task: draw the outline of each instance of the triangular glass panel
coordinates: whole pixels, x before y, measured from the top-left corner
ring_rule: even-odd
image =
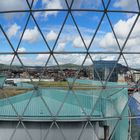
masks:
[[[37,120],[44,119],[47,117],[48,119],[53,116],[52,115],[52,114],[45,99],[42,95],[43,93],[41,89],[39,89],[35,91],[32,95],[32,96],[29,101],[27,105],[25,111],[24,109],[23,117],[25,118]]]
[[[82,64],[83,64],[86,57],[86,54],[55,54],[55,58],[56,58],[59,64],[60,69],[62,70],[65,76],[65,80],[68,81],[69,86],[73,86],[76,79],[80,79],[80,78],[84,77],[84,73],[83,71],[85,70],[81,69]]]
[[[75,139],[79,140],[78,139],[82,131],[84,126],[85,126],[85,122],[80,123],[82,122],[68,122],[64,124],[60,123],[58,123],[60,128],[61,128],[62,131],[66,139],[70,139],[69,138],[73,139],[77,140]]]
[[[101,127],[99,126],[99,122],[95,122],[97,121],[93,122],[87,122],[84,128],[84,129],[79,137],[80,140],[84,140],[85,139],[89,140],[93,139],[96,140],[100,139],[104,139],[104,131],[103,127]]]
[[[125,116],[121,117],[123,118],[119,120],[118,126],[117,126],[114,134],[112,139],[118,137],[118,132],[120,134],[119,138],[122,139],[126,139],[130,138],[130,139],[133,137],[130,137],[130,134],[132,131],[131,127],[130,129],[131,125],[129,124],[130,120],[128,117],[125,117],[126,114],[124,113],[123,115]],[[128,108],[127,110],[124,111],[127,112],[128,112]],[[112,122],[113,124],[113,121]]]
[[[130,126],[131,126],[129,122],[130,122],[129,118],[127,117],[128,115],[128,110],[127,106],[126,106],[120,116],[117,116],[119,117],[115,119],[111,119],[107,120],[105,126],[111,126],[109,127],[108,128],[108,134],[107,138],[109,139],[113,139],[117,137],[118,137],[118,133],[120,134],[119,138],[122,139],[127,139],[129,136],[129,130],[131,129]]]
[[[108,13],[109,18],[111,23],[116,36],[119,44],[120,46],[120,48],[122,48],[130,32],[137,17],[137,14],[133,14],[131,17],[127,17],[129,16],[122,14],[124,13]],[[132,43],[132,40],[133,40],[134,43],[134,37],[138,36],[139,35],[138,33],[139,25],[138,21],[139,23],[140,21],[138,20],[132,31],[132,33],[131,33],[129,38],[127,42],[129,42],[128,46],[129,44],[130,46],[130,41]],[[132,47],[132,44],[131,43],[131,45]]]
[[[47,61],[49,57],[49,54],[19,54],[19,58],[20,58],[25,68],[28,72],[28,73],[30,76],[30,77],[34,83],[34,85],[38,85],[38,83],[41,77],[41,75],[44,69],[44,65],[45,66]],[[42,82],[43,80],[44,82],[48,80],[49,81],[46,76],[46,79],[44,74],[44,78],[43,76]]]
[[[32,5],[32,9],[34,4],[34,7],[38,2],[38,0],[33,1],[35,0],[27,0],[27,5],[28,3],[31,7]]]
[[[23,87],[25,88],[21,88],[17,87],[17,88],[8,89],[11,91],[9,92],[7,87],[6,91],[7,90],[6,92],[8,93],[6,93],[10,102],[11,103],[13,108],[16,113],[17,114],[22,117],[23,113],[24,112],[27,105],[31,96],[33,93],[32,89],[27,88]],[[9,116],[12,116],[10,113]]]
[[[34,13],[34,15],[38,24],[39,24],[39,26],[50,48],[52,49],[57,42],[56,41],[59,36],[61,32],[61,27],[62,29],[67,13],[67,12],[62,11],[57,13],[54,17],[53,13],[54,14],[57,12],[55,11],[46,11],[48,12],[44,11],[46,12],[41,13],[41,15],[35,15],[38,13]],[[44,16],[44,18],[41,18],[40,20],[40,16]]]
[[[59,52],[82,52],[84,51],[85,53],[86,49],[81,37],[80,36],[77,29],[71,16],[69,15],[64,26],[60,36],[56,45],[54,51]]]
[[[139,111],[140,105],[140,93],[136,91],[137,92],[134,92],[130,94],[129,95],[129,100],[128,104],[129,108],[129,116],[131,117],[130,124],[131,122],[130,128],[131,126],[130,130],[131,128],[131,135],[133,139],[134,137],[134,136],[133,132],[138,133],[138,130],[140,129],[138,129],[140,125],[140,117],[139,119],[140,113],[140,109]]]
[[[0,22],[2,26],[2,27],[6,34],[9,40],[15,49],[16,49],[18,45],[23,32],[27,21],[29,16],[29,13],[25,13],[21,12],[19,13],[7,13],[3,15],[0,15]]]
[[[10,81],[8,81],[11,87],[12,86],[14,88],[20,89],[24,89],[23,91],[27,92],[33,90],[34,86],[35,86],[33,82],[33,78],[29,75],[31,74],[29,73],[27,68],[23,63],[21,59],[21,57],[17,56],[15,56],[11,64],[11,66],[9,70],[9,78],[8,80]],[[24,57],[23,55],[22,57]]]
[[[114,110],[115,113],[116,111],[116,118],[119,114],[120,115],[123,113],[123,115],[128,116],[128,112],[126,110],[124,114],[123,111],[126,109],[128,110],[128,99],[129,101],[128,96],[128,90],[126,86],[125,88],[118,85],[117,86],[119,87],[115,87],[118,88],[116,89],[112,87],[112,90],[110,87],[109,92],[113,92],[111,93],[113,94],[108,97],[110,103],[111,103],[110,107],[111,105],[113,109],[114,107],[113,111]]]
[[[1,110],[1,117],[6,117],[10,119],[11,118],[17,118],[18,116],[18,115],[17,111],[16,111],[12,101],[10,97],[15,95],[17,90],[15,90],[17,89],[13,87],[15,87],[15,83],[10,79],[11,75],[11,73],[13,72],[9,71],[10,67],[10,64],[13,57],[13,55],[1,55],[1,79],[2,85],[1,85],[3,89],[1,89],[1,102],[0,100],[1,107],[0,112]],[[17,91],[21,93],[23,91]]]
[[[111,27],[109,22],[106,16],[104,16],[104,17],[96,34],[95,38],[94,38],[89,50],[91,52],[115,52],[119,51],[119,47],[116,40]]]
[[[48,47],[39,30],[33,19],[34,18],[30,18],[30,19],[27,26],[22,38],[22,40],[19,47],[21,48],[25,48],[26,52],[44,52],[48,51]]]
[[[100,77],[101,81],[107,81],[116,82],[117,80],[117,76],[115,72],[115,68],[116,66],[117,60],[119,56],[118,54],[114,54],[112,57],[112,54],[95,54],[91,56],[94,63],[93,64],[94,68],[95,66],[95,72],[96,70],[94,77],[95,80],[97,77],[97,81]]]
[[[14,55],[9,54],[5,55],[7,54],[1,54],[0,57],[0,88],[4,87],[2,86],[7,86],[5,85],[6,83],[5,84],[6,78],[7,80],[10,76],[11,75],[9,71],[11,62],[13,58]]]
[[[25,59],[26,59],[27,62],[27,60],[25,56],[23,55],[21,56],[17,55],[19,56],[15,56],[11,64],[10,71],[12,71],[12,75],[11,73],[12,76],[10,76],[14,79],[18,79],[17,78],[21,80],[20,82],[24,82],[27,80],[28,81],[30,82],[31,80],[31,78],[29,74],[28,69],[26,69],[26,65],[23,65],[25,64],[21,61]],[[25,78],[26,80],[24,80]]]
[[[131,132],[130,131],[129,137],[133,139],[132,140],[136,138],[138,139],[138,136],[135,136],[139,134],[139,125],[137,125],[136,120],[138,119],[131,119],[131,124],[130,128]]]
[[[105,0],[101,2],[104,4],[105,8],[109,9],[108,8],[110,3],[112,1],[110,0]],[[108,6],[108,7],[107,7],[107,6]]]
[[[30,83],[31,83],[27,73],[21,65],[17,57],[15,56],[13,63],[11,63],[11,65],[7,67],[5,67],[6,80],[5,81],[3,90],[4,90],[5,95],[8,99],[10,103],[10,104],[16,113],[16,114],[21,115],[27,103],[28,99],[29,98],[25,99],[27,98],[25,97],[29,97],[28,94],[31,94],[33,89],[33,85],[31,84],[26,84],[26,80],[27,81]],[[25,76],[26,74],[26,78],[24,77],[25,78],[21,77],[24,75]]]
[[[1,66],[0,65],[1,73],[3,73],[4,74],[4,72],[5,72],[6,75],[6,71],[4,71],[4,69],[8,69],[10,67],[10,64],[14,56],[13,54],[2,54],[0,55],[0,64]],[[3,70],[3,71],[2,71]]]
[[[21,139],[21,137],[24,139],[29,140],[33,139],[32,138],[30,134],[29,132],[28,134],[28,130],[25,128],[25,124],[23,122],[19,122],[17,126],[16,127],[18,128],[15,129],[10,137],[11,140]]]
[[[1,122],[1,126],[3,129],[3,131],[0,131],[0,135],[2,139],[9,140],[11,138],[15,131],[15,129],[17,126],[18,122],[14,122],[10,121],[9,120],[8,125],[12,126],[10,127],[3,127],[5,126],[5,122]],[[6,132],[7,134],[5,136],[5,134]],[[5,132],[5,133],[4,133],[4,132]]]
[[[49,132],[49,129],[51,125],[51,122],[44,122],[43,120],[43,122],[31,124],[30,123],[26,123],[26,128],[27,128],[29,133],[30,133],[33,140],[40,140],[44,138],[46,134],[46,132]],[[41,134],[40,131],[37,130],[38,127],[42,128],[39,130],[41,130]]]
[[[129,90],[131,90],[131,87],[133,89],[136,83],[134,75],[133,75],[133,72],[131,71],[131,66],[129,66],[130,61],[132,62],[130,58],[132,57],[129,57],[128,59],[126,59],[127,57],[125,57],[124,53],[120,58],[118,62],[119,66],[117,71],[118,71],[118,82],[122,83],[124,87],[125,86],[125,87],[128,87]],[[133,63],[135,60],[133,60]],[[129,60],[130,59],[130,61]],[[132,64],[132,63],[131,63]]]
[[[9,88],[4,87],[3,89],[0,89],[0,119],[9,119],[18,118],[18,115],[9,97],[8,98],[9,95],[7,94],[12,94],[13,92],[13,88],[12,90]]]
[[[13,52],[13,50],[9,43],[8,42],[5,36],[0,29],[0,51],[1,53],[5,52],[9,52],[9,53]]]
[[[44,138],[43,136],[43,139],[45,140],[46,139],[50,140],[51,139],[58,139],[65,140],[66,139],[64,135],[60,129],[60,128],[57,122],[52,122],[52,126],[51,124],[50,130],[48,130]]]
[[[42,67],[43,68],[44,67],[47,60],[49,56],[49,54],[38,54],[40,53],[36,54],[18,54],[18,55],[22,62],[24,66],[28,68],[28,67],[31,68],[35,68],[33,69],[37,68],[41,68]],[[23,49],[25,48],[19,48],[18,51],[18,53],[22,53],[23,52],[24,53],[24,51],[22,51],[22,49],[25,50]]]
[[[78,27],[80,31],[84,41],[87,47],[88,48],[92,38],[95,33],[96,30],[98,26],[102,16],[103,16],[103,13],[99,12],[101,13],[95,12],[85,12],[81,11],[83,12],[72,12],[74,20],[75,20]],[[84,23],[83,21],[84,18]]]
[[[85,61],[82,67],[81,68],[80,76],[82,73],[83,75],[80,79],[76,79],[73,86],[73,89],[77,98],[77,99],[81,105],[83,109],[86,113],[89,116],[95,103],[98,98],[98,94],[99,94],[102,87],[102,84],[99,78],[98,81],[94,79],[95,74],[93,73],[96,72],[96,73],[98,72],[94,70],[94,65],[90,57],[88,56]],[[97,112],[96,110],[96,114],[97,116]]]
[[[92,117],[96,118],[94,117],[100,117],[102,116],[102,112],[99,110],[100,106],[97,102],[98,102],[99,98],[98,100],[98,96],[100,98],[99,96],[101,91],[101,89],[97,89],[97,86],[95,90],[95,88],[90,86],[91,87],[85,87],[88,85],[84,86],[86,85],[82,85],[81,88],[80,90],[80,87],[77,91],[76,89],[72,92],[75,94],[75,98],[76,98],[79,105],[80,107],[81,105],[81,110],[82,110],[84,115],[86,116],[84,117],[88,116],[92,118]],[[96,104],[94,112],[93,109],[95,104]]]
[[[133,76],[133,81],[131,81],[137,83],[138,82],[140,78],[139,79],[139,74],[140,62],[139,64],[140,61],[139,54],[124,54],[124,56],[128,65],[131,76],[132,78]]]
[[[74,0],[72,7],[72,9],[99,9],[97,10],[101,9],[99,10],[103,9],[102,1],[100,0],[96,1],[98,0],[93,0],[85,1],[83,0],[79,2],[80,1],[76,1]],[[73,0],[69,0],[71,1]]]
[[[87,83],[91,83],[87,81],[90,80],[88,81],[92,81],[93,79],[93,83],[94,83],[95,80],[95,82],[99,81],[100,82],[101,81],[100,74],[99,76],[97,69],[96,71],[96,67],[94,67],[94,61],[96,63],[93,58],[95,56],[93,54],[89,54],[86,59],[82,67],[83,71],[84,69],[85,75],[86,76],[84,76],[87,82]],[[92,84],[93,85],[95,84]],[[96,86],[96,83],[95,85]]]
[[[101,105],[103,113],[103,116],[106,117],[118,117],[119,115],[118,111],[118,107],[120,107],[118,103],[116,102],[117,98],[116,100],[114,99],[115,100],[111,99],[114,98],[111,96],[113,98],[110,99],[111,98],[106,98],[102,99],[102,103],[101,104],[103,105]]]
[[[125,48],[124,46],[123,52],[130,52],[139,53],[140,51],[140,44],[139,35],[140,37],[139,30],[140,32],[139,26],[140,22],[140,18],[139,18],[136,23],[129,38],[126,43]],[[136,16],[133,16],[130,20],[134,19]]]
[[[69,120],[70,119],[74,119],[72,120],[79,118],[85,118],[85,116],[86,118],[85,113],[76,97],[74,92],[72,91],[70,91],[66,94],[68,94],[65,99],[63,103],[62,101],[62,105],[60,110],[59,111],[59,112],[56,117],[60,118],[64,118]]]
[[[92,101],[93,99],[92,107],[91,105],[90,115],[91,119],[94,118],[98,118],[99,119],[104,117],[105,115],[105,106],[104,97],[103,99],[105,91],[103,90],[99,87],[96,88],[98,89],[94,89],[91,93],[90,100]]]
[[[46,89],[45,86],[42,88],[42,95],[43,99],[47,102],[47,104],[51,111],[54,116],[57,117],[57,113],[58,115],[60,109],[61,109],[63,102],[65,99],[68,93],[69,92],[65,89],[60,89],[63,88],[59,85],[61,84],[61,85],[63,84],[64,86],[64,83],[56,82],[58,83],[54,82],[43,82],[41,81],[39,86],[42,86],[44,83],[44,85],[46,84]],[[55,85],[59,86],[61,88],[55,87],[52,86],[56,86]],[[47,86],[50,84],[50,88],[47,88]],[[51,89],[51,85],[52,87],[52,88]],[[61,119],[60,117],[59,119]]]
[[[134,69],[139,70],[140,66],[139,61],[139,55],[137,54],[124,54],[124,56],[127,62],[130,69]],[[135,62],[135,63],[134,64],[134,62]]]
[[[66,80],[65,74],[61,68],[60,64],[59,66],[59,61],[56,56],[52,55],[49,55],[49,56],[45,54],[45,55],[42,56],[42,58],[48,56],[48,59],[47,57],[46,62],[44,66],[45,66],[42,70],[40,75],[40,79],[39,86],[45,88],[45,89],[48,88],[53,88],[68,89],[68,84]]]
[[[13,2],[12,0],[4,1],[6,0],[1,0],[0,2],[1,8],[0,6],[0,11],[10,11],[23,10],[28,10],[28,6],[26,0],[17,0]]]
[[[33,2],[32,9],[42,9],[43,7],[42,8],[43,3],[42,0],[40,1],[36,0],[34,1],[35,0],[31,1],[33,0],[28,0],[31,6],[32,2]],[[38,13],[38,12],[37,11],[37,13]]]
[[[115,10],[122,11],[120,10],[125,11],[137,11],[138,12],[139,11],[138,7],[137,0],[132,0],[134,1],[128,0],[124,0],[126,1],[121,0],[115,1],[117,0],[111,0],[109,8],[109,10]],[[126,12],[126,14],[130,15],[129,14],[129,13]]]
[[[119,122],[121,122],[121,120],[119,119],[107,119],[109,120],[102,121],[100,125],[102,125],[103,126],[105,131],[104,130],[106,137],[106,139],[113,139],[117,137],[117,134],[118,132],[121,133],[118,129]],[[120,138],[122,135],[124,134],[120,135]]]
[[[33,8],[34,9],[39,9],[37,10],[43,9],[47,9],[48,11],[48,9],[52,10],[51,13],[52,11],[52,15],[56,16],[55,15],[60,11],[58,10],[67,9],[67,7],[65,1],[66,0],[57,1],[59,0],[52,0],[46,1],[42,0],[40,1],[34,1]],[[44,12],[39,12],[42,13]]]

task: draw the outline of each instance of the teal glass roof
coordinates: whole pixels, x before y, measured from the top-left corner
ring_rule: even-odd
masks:
[[[128,118],[123,119],[123,116],[128,116],[128,109],[127,105],[128,97],[127,88],[125,88],[126,84],[118,83],[114,83],[108,82],[106,89],[97,88],[97,89],[82,90],[78,90],[70,91],[62,89],[58,89],[42,88],[35,91],[31,91],[18,95],[7,98],[0,99],[0,120],[17,120],[21,119],[25,121],[52,121],[55,119],[58,121],[81,121],[86,120],[90,115],[90,120],[99,121],[103,121],[109,128],[111,133],[114,127],[117,123],[118,119],[113,118],[122,117],[122,119],[116,128],[116,131],[113,138],[120,136],[120,140],[127,139],[128,134],[129,122]],[[100,85],[99,82],[88,80],[86,84],[90,82],[96,87],[101,87],[101,83]],[[31,88],[32,86],[31,84],[24,83],[16,85],[21,88],[21,86]],[[86,83],[83,82],[87,80],[76,80],[76,83],[81,83],[85,84]],[[72,79],[69,79],[69,83],[70,81]]]
[[[46,88],[40,89],[37,91],[30,91],[23,94],[17,95],[12,97],[1,99],[0,100],[0,117],[13,118],[17,118],[19,114],[19,116],[23,116],[23,118],[34,119],[48,119],[55,116],[58,116],[54,118],[63,119],[75,119],[81,117],[86,118],[87,116],[102,118],[105,116],[114,116],[121,113],[123,109],[123,107],[127,101],[128,98],[127,93],[127,88],[122,88],[122,90],[120,86],[120,88],[109,88],[102,90],[103,89],[81,90],[70,91],[59,89],[52,89]],[[88,84],[90,81],[95,85],[96,83],[96,86],[100,86],[99,83],[95,81],[87,80]],[[111,86],[115,86],[115,83],[113,83],[109,82],[108,87]],[[80,83],[81,83],[86,80],[80,80],[75,82]],[[31,87],[31,85],[24,84],[26,85],[23,86]],[[93,112],[94,105],[96,105],[95,109]],[[114,106],[116,106],[116,109],[114,109]],[[121,97],[121,101],[119,100]],[[121,107],[120,109],[120,105],[121,103]],[[118,82],[117,85],[118,87]]]

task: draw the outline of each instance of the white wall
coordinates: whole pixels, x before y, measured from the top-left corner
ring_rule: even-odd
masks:
[[[83,122],[76,122],[70,123],[71,122],[67,123],[58,123],[66,139],[67,140],[77,140],[80,134],[85,123]],[[45,140],[44,138],[47,132],[49,127],[50,127],[51,123],[26,123],[28,122],[24,123],[33,140]],[[9,140],[11,136],[14,131],[17,124],[17,122],[0,122],[0,140]],[[22,125],[20,125],[15,132],[15,133],[12,140],[31,140],[27,134],[25,130]],[[59,128],[58,130],[55,124],[50,131],[47,138],[45,139],[48,140],[64,140],[64,138],[61,133]],[[79,140],[98,140],[91,126],[89,125],[88,124],[85,130],[81,136],[81,139]],[[103,130],[102,128],[99,135],[103,137]],[[95,130],[98,131],[99,131],[99,128],[96,127],[98,127],[96,123],[95,127],[96,126]]]

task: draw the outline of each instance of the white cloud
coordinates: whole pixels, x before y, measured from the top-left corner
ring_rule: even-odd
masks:
[[[52,41],[56,40],[57,36],[57,33],[56,33],[52,30],[47,34],[46,39],[48,41]]]
[[[27,0],[0,0],[0,11],[4,11],[15,10],[22,10],[29,9],[28,6],[27,2],[25,1]],[[37,4],[38,0],[34,0],[34,6]],[[29,2],[30,4],[32,0],[28,0]]]
[[[126,38],[126,37],[128,34],[136,18],[136,16],[131,16],[133,17],[126,19],[128,20],[120,20],[114,25],[114,29],[116,33],[117,37],[121,38],[122,39]],[[139,25],[138,27],[137,25],[138,31],[137,29],[133,29],[135,30],[132,35],[131,37],[136,37],[134,36],[140,35],[139,31],[140,29]],[[138,22],[140,22],[139,19]]]
[[[73,5],[72,7],[75,8],[99,8],[100,7],[102,3],[101,0],[74,0]],[[71,4],[72,0],[68,0],[69,6]]]
[[[125,9],[130,10],[134,10],[138,9],[137,2],[137,0],[117,0],[114,4],[113,6],[117,8]]]
[[[136,18],[136,16],[134,16],[126,20],[119,20],[114,26],[114,30],[115,32],[119,42],[121,46],[123,45],[124,41],[125,41],[128,34],[129,33],[132,26]],[[140,51],[140,47],[137,46],[140,46],[139,35],[140,37],[140,20],[139,18],[134,28],[126,45],[125,51],[126,49],[126,51],[135,50],[133,49]],[[114,36],[112,32],[107,32],[104,36],[100,37],[99,46],[99,47],[104,48],[108,50],[114,50],[112,49],[117,48],[117,44]]]
[[[28,9],[28,6],[25,0],[0,0],[0,11],[6,11],[19,10],[23,10]],[[2,15],[7,19],[10,19],[14,17],[15,17],[15,16],[20,18],[20,14],[21,15],[24,13],[7,13]]]
[[[60,65],[62,64],[66,64],[70,63],[80,65],[82,64],[84,60],[86,55],[82,54],[55,54],[55,57]],[[22,61],[24,65],[39,66],[44,66],[47,61],[49,57],[49,54],[39,54],[35,57],[33,57],[33,58],[27,55],[28,56],[23,55],[19,55],[19,56]],[[11,61],[13,57],[13,55],[0,55],[0,63],[6,64],[10,64]],[[53,57],[51,55],[51,57],[47,65],[49,66],[56,65],[57,65]],[[104,59],[102,55],[102,60],[114,60],[114,57],[112,56],[104,56]],[[92,62],[90,58],[88,57],[85,62],[84,65],[92,65]],[[16,58],[15,57],[13,65],[21,65],[18,59]],[[99,55],[95,55],[91,57],[95,60],[100,60],[100,56]]]
[[[112,32],[108,32],[110,33],[106,33],[105,36],[101,37],[99,42],[98,43],[99,47],[104,48],[102,49],[106,49],[112,51],[112,50],[115,51],[119,51],[117,50],[113,50],[116,49],[116,48],[119,49],[119,47],[117,48],[117,44],[113,34]]]
[[[60,0],[42,0],[42,8],[47,9],[63,9],[63,5],[65,3]],[[59,11],[49,11],[47,12],[38,12],[34,14],[36,18],[37,17],[44,16],[46,18],[50,15],[56,16],[57,15]]]
[[[82,64],[83,61],[85,57],[85,55],[81,54],[64,54],[66,55],[60,54],[56,54],[55,57],[60,65],[63,64],[71,63],[79,65]],[[36,60],[39,60],[37,61],[35,62],[37,63],[41,61],[42,62],[46,62],[49,55],[47,54],[38,54],[36,58]],[[48,66],[53,65],[57,65],[53,57],[51,56],[50,60],[49,61]]]
[[[54,50],[58,52],[63,52],[65,48],[66,44],[67,43],[62,42],[60,43],[58,43],[58,45],[56,49]]]
[[[26,1],[20,0],[0,0],[0,11],[13,10],[22,10],[27,9],[28,6],[27,5]]]
[[[42,15],[42,13],[40,12],[36,12],[33,14],[35,18],[36,18]]]
[[[39,32],[37,28],[38,27],[35,27],[31,29],[26,29],[25,32],[23,36],[23,40],[26,41],[30,42],[31,43],[37,42],[39,38]]]
[[[86,56],[87,55],[81,54],[60,54],[62,55],[58,54],[58,55],[56,54],[55,56],[58,61],[59,64],[65,64],[70,63],[80,65],[82,64]],[[97,60],[101,60],[100,59],[102,56],[102,60],[116,60],[117,58],[117,56],[107,55],[103,55],[103,54],[101,55],[91,55],[91,56],[93,60],[93,61]],[[87,57],[85,62],[84,65],[92,65],[93,63],[90,58],[91,57]],[[52,64],[53,66],[53,63]]]
[[[80,36],[79,36],[75,37],[75,39],[73,41],[73,47],[78,48],[83,48],[84,46],[84,45]]]
[[[0,11],[6,11],[21,10],[25,10],[29,9],[28,5],[26,1],[27,0],[0,0]],[[10,19],[14,17],[16,17],[20,18],[20,15],[23,15],[23,13],[7,13],[2,15],[7,19]],[[37,4],[38,0],[34,0],[34,6]],[[29,2],[30,4],[32,0],[28,0]]]
[[[18,47],[18,52],[26,52],[26,48],[22,47],[20,47],[19,49]]]
[[[136,16],[132,16],[126,20],[119,20],[114,26],[114,30],[117,36],[119,42],[122,48],[123,43],[124,43],[129,32],[136,18]],[[126,52],[140,52],[140,38],[139,40],[140,34],[140,20],[139,18],[129,38],[123,51]],[[98,46],[101,48],[105,49],[109,51],[117,51],[117,48],[119,51],[117,44],[115,40],[115,38],[112,32],[107,32],[104,36],[100,36],[100,41],[98,41]],[[140,66],[140,59],[139,54],[132,54],[130,55],[124,55],[127,62],[129,66],[135,68],[139,68]],[[120,63],[122,62],[120,61],[119,61]]]
[[[55,56],[57,60],[60,65],[62,64],[66,64],[70,63],[74,64],[81,65],[85,57],[85,55],[81,54],[56,54]],[[53,66],[53,63],[52,64]]]
[[[19,30],[20,30],[20,26],[18,26],[15,22],[12,26],[11,25],[7,31],[7,34],[9,38],[10,38],[16,35]]]
[[[48,60],[47,66],[52,65],[56,65],[56,64],[54,60],[53,58],[52,60],[52,55],[50,58],[49,57],[50,55],[51,54],[38,54],[36,58],[35,57],[36,62],[35,60],[34,65],[40,65],[45,66],[45,65]],[[49,58],[49,60],[47,59]]]
[[[44,7],[47,9],[62,9],[63,8],[62,5],[61,0],[42,0],[42,4],[46,6]],[[57,10],[55,13],[53,12],[52,14],[57,14]],[[47,14],[46,15],[47,17]]]
[[[44,66],[42,61],[36,61],[35,57],[30,55],[22,55],[24,54],[20,55],[19,56],[24,66],[40,66],[38,65],[43,66]],[[21,64],[17,57],[14,59],[13,65],[21,65]]]
[[[102,1],[96,0],[74,0],[72,8],[96,8],[100,7],[102,3],[100,2]],[[42,0],[42,8],[49,9],[67,9],[67,5],[66,5],[65,1],[61,0]],[[44,13],[42,12],[38,13],[40,12],[38,12],[34,14],[36,17],[43,16],[46,18],[50,15],[56,16],[59,12],[60,11],[49,11]],[[68,4],[69,2],[69,7],[70,5],[72,1],[73,0],[67,0]],[[77,11],[78,15],[81,15],[78,13]]]
[[[83,42],[80,36],[75,36],[73,40],[73,47],[77,48],[81,48],[85,47]],[[88,35],[86,35],[86,38],[84,35],[84,41],[87,47],[88,47],[89,43],[90,43],[91,39],[90,40]]]
[[[47,62],[47,59],[49,55],[50,54],[38,54],[36,58],[36,60],[42,61],[46,60]]]

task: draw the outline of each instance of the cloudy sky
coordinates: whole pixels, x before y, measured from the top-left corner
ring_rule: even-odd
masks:
[[[75,26],[75,24],[72,18],[74,18],[78,26],[85,43],[87,47],[88,47],[101,19],[103,15],[103,12],[72,12],[73,17],[69,14],[65,24],[59,37],[59,32],[65,19],[67,15],[66,11],[49,11],[45,12],[33,12],[33,15],[39,25],[40,29],[45,37],[43,38],[40,33],[39,30],[32,17],[30,17],[28,24],[22,38],[22,40],[19,46],[18,51],[23,53],[32,52],[49,52],[49,48],[55,52],[77,52],[77,54],[54,54],[54,56],[49,57],[49,54],[36,54],[32,55],[26,54],[19,55],[19,56],[25,65],[44,65],[48,58],[50,58],[48,64],[48,65],[52,65],[56,64],[54,57],[57,59],[59,64],[70,63],[78,64],[82,64],[82,63],[86,56],[87,58],[84,64],[87,65],[92,64],[91,58],[85,55],[87,54],[80,54],[80,52],[86,52],[86,49],[82,40]],[[0,14],[0,23],[5,32],[7,36],[11,42],[15,50],[16,50],[21,36],[27,20],[30,13],[26,12],[15,13],[10,13]],[[120,50],[118,46],[106,15],[105,15],[97,33],[88,51],[91,52],[119,52]],[[108,12],[109,17],[121,48],[123,45],[127,37],[129,32],[137,17],[137,14],[114,12]],[[138,19],[137,22],[123,51],[129,53],[136,52],[140,52],[140,19]],[[137,0],[111,0],[108,10],[122,10],[133,11],[138,12],[139,9],[137,4]],[[34,0],[33,9],[67,9],[66,1],[60,0]],[[29,8],[26,1],[22,0],[0,0],[0,11],[29,10]],[[103,10],[103,6],[101,0],[75,0],[72,6],[73,9],[80,9],[78,8],[87,9],[92,9]],[[126,59],[128,64],[133,67],[139,67],[140,58],[138,54],[125,54],[124,56]],[[11,48],[1,30],[0,31],[0,52],[14,52]],[[91,56],[93,60],[117,60],[119,56],[118,54],[109,55],[107,54],[98,54],[94,55],[92,54]],[[0,54],[0,63],[9,63],[13,56],[14,55],[4,55]],[[122,56],[118,62],[125,65],[125,63]],[[15,59],[13,63],[17,64],[19,60]],[[44,39],[48,42],[48,47],[44,41]],[[70,6],[71,0],[69,0],[68,3]],[[107,4],[107,0],[105,0],[105,5]],[[57,37],[58,39],[56,43]]]

